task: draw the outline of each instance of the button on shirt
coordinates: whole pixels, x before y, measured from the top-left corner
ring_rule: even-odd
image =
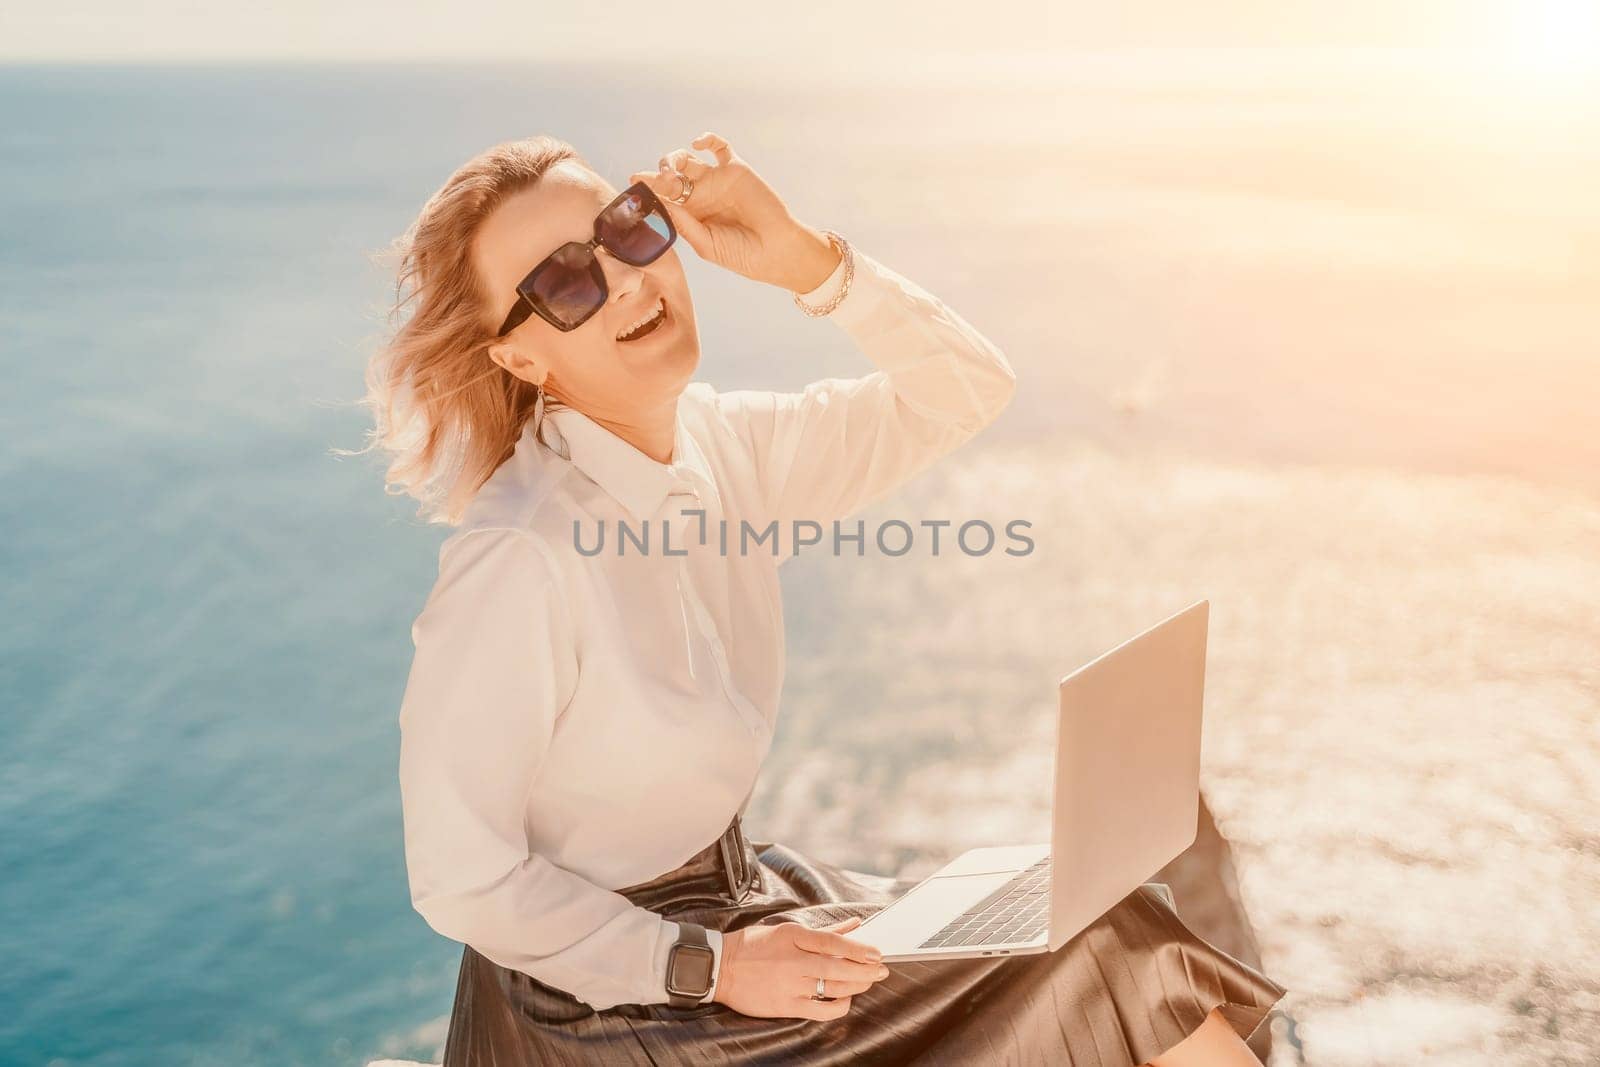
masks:
[[[998,348],[927,291],[855,248],[852,287],[826,319],[845,331],[876,369],[862,377],[819,379],[798,392],[724,391],[693,382],[679,395],[672,460],[660,464],[574,408],[554,407],[525,428],[512,453],[480,488],[439,550],[439,575],[411,629],[415,653],[399,712],[405,856],[413,905],[435,930],[600,1010],[620,1003],[664,1003],[667,960],[678,926],[616,892],[672,870],[718,838],[747,803],[773,736],[785,666],[779,565],[793,554],[793,524],[810,519],[832,537],[833,524],[881,498],[992,422],[1014,394],[1014,373]],[[820,307],[842,284],[843,263],[803,301]],[[780,537],[755,540],[775,520]],[[708,930],[719,967],[722,938]]]

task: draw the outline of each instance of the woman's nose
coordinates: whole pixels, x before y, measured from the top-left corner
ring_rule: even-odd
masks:
[[[602,247],[596,253],[606,280],[610,302],[617,302],[626,299],[641,286],[644,275],[644,269],[627,263],[617,258],[608,250]]]

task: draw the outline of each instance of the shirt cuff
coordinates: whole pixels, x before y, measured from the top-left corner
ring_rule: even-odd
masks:
[[[847,256],[841,256],[840,260],[828,277],[815,288],[807,292],[798,294],[799,301],[813,308],[826,305],[837,293],[842,286]]]

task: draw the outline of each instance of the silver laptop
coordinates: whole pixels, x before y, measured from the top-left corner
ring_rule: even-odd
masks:
[[[1055,759],[1052,840],[1046,844],[978,848],[967,852],[911,889],[846,936],[878,947],[887,962],[1041,953],[1055,950],[1102,915],[1188,847],[1197,835],[1202,706],[1209,604],[1203,599],[1079,668],[1060,680]]]

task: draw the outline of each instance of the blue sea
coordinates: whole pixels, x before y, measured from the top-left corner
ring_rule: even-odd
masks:
[[[109,1067],[140,1064],[343,1064],[436,1054],[461,952],[410,910],[401,847],[395,718],[411,652],[409,627],[432,582],[442,528],[425,525],[408,499],[384,495],[380,461],[333,454],[363,444],[362,365],[384,333],[393,279],[375,258],[457,165],[493,142],[545,131],[570,140],[615,184],[706,129],[723,133],[808,222],[842,230],[873,255],[938,294],[1009,352],[1023,389],[985,441],[996,446],[1074,441],[1272,462],[1351,462],[1444,472],[1485,472],[1600,491],[1596,299],[1600,291],[1600,127],[1589,95],[1519,98],[1477,78],[1354,63],[1251,71],[1200,53],[1192,61],[1064,62],[1033,80],[976,73],[818,85],[688,67],[512,66],[0,67],[0,316],[4,612],[0,616],[0,1063]],[[868,368],[829,324],[800,319],[785,295],[706,266],[685,250],[703,335],[702,377],[723,388],[783,388]],[[786,575],[795,645],[824,624],[835,571],[800,566]]]

